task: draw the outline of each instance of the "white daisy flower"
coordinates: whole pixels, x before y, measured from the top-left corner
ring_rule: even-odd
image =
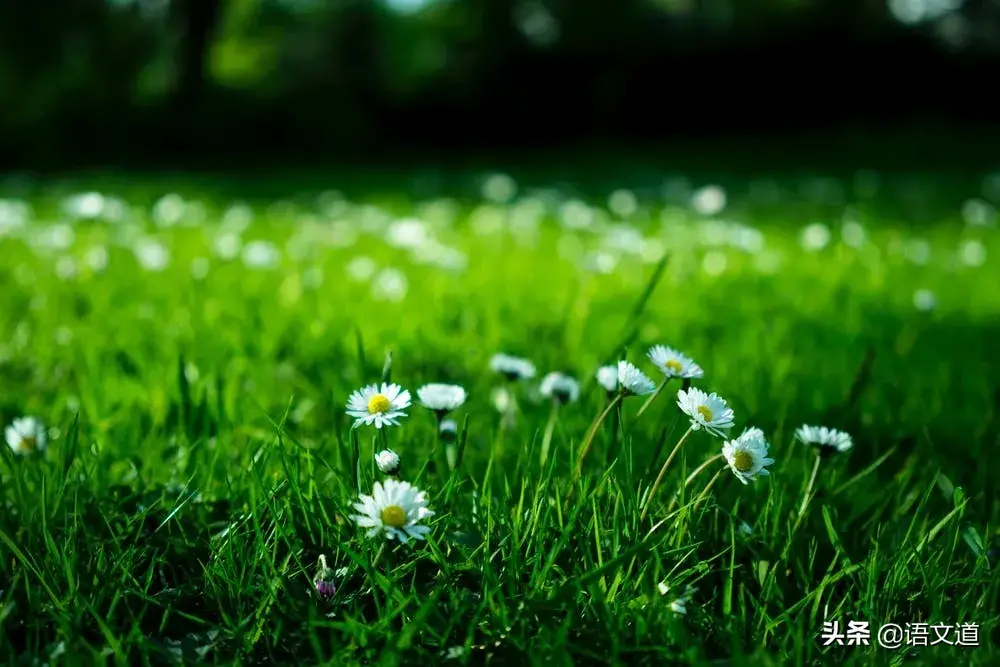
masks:
[[[442,415],[452,411],[463,405],[467,397],[466,390],[462,387],[457,385],[440,383],[428,383],[417,390],[418,398],[423,406]]]
[[[26,416],[14,420],[5,430],[5,438],[8,445],[15,454],[22,455],[28,455],[45,450],[47,443],[47,434],[43,425],[36,417]]]
[[[648,352],[648,357],[657,368],[668,378],[680,378],[691,379],[703,377],[703,370],[691,358],[672,348],[662,345],[654,345]]]
[[[734,414],[732,409],[728,407],[727,402],[715,393],[708,394],[697,388],[691,388],[687,390],[679,389],[677,404],[684,413],[690,417],[691,427],[694,430],[704,429],[713,434],[720,436],[734,425]]]
[[[516,357],[502,353],[498,353],[493,356],[490,361],[490,368],[495,372],[502,374],[509,380],[521,380],[533,378],[536,373],[535,365],[527,359]]]
[[[575,402],[579,398],[580,386],[577,380],[570,376],[560,372],[553,372],[548,374],[541,380],[540,391],[543,396],[565,403]]]
[[[599,384],[608,392],[615,392],[618,387],[618,369],[616,365],[601,366],[597,371],[595,376]]]
[[[399,472],[400,464],[400,458],[397,453],[390,449],[379,451],[375,456],[375,461],[378,468],[383,474],[390,475],[395,475]]]
[[[686,615],[687,611],[686,605],[697,591],[696,587],[688,585],[685,589],[684,593],[679,597],[670,602],[670,608],[675,614]],[[664,596],[668,595],[672,588],[665,582],[660,582],[657,586],[659,593]]]
[[[380,388],[377,384],[368,385],[352,393],[347,403],[347,414],[356,418],[353,427],[355,428],[363,424],[372,425],[379,429],[384,425],[398,425],[398,419],[407,415],[403,410],[410,406],[411,401],[409,391],[402,389],[399,385],[382,383]]]
[[[770,472],[764,467],[774,463],[774,459],[767,458],[768,446],[762,430],[752,427],[747,429],[737,438],[723,444],[723,454],[734,474],[745,484],[755,479],[759,475],[769,476]]]
[[[622,390],[631,395],[642,395],[652,393],[655,389],[655,383],[650,379],[641,371],[628,361],[623,360],[618,362],[617,370],[618,380],[620,386]]]
[[[821,450],[843,452],[850,450],[853,446],[852,438],[848,433],[823,426],[815,426],[803,425],[795,431],[795,435],[802,443],[819,447]]]
[[[368,536],[373,537],[382,532],[387,539],[396,539],[405,544],[409,539],[422,540],[430,530],[428,526],[420,525],[420,521],[435,514],[428,508],[426,494],[407,482],[388,479],[383,482],[376,482],[371,496],[362,494],[353,508],[360,513],[351,517],[360,526],[368,529]]]

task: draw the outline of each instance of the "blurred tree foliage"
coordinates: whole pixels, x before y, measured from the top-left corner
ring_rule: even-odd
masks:
[[[225,154],[243,149],[320,148],[382,145],[420,137],[436,144],[540,139],[544,136],[667,131],[707,123],[786,121],[791,117],[842,113],[853,106],[864,116],[883,103],[905,101],[914,107],[954,102],[996,68],[998,0],[620,0],[590,3],[573,0],[176,0],[8,0],[0,5],[0,156],[11,158],[213,152]]]

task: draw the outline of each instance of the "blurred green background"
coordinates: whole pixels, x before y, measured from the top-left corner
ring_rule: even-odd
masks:
[[[425,162],[453,149],[487,150],[556,148],[589,140],[619,144],[660,139],[674,149],[680,140],[783,134],[838,137],[798,150],[799,159],[842,150],[845,127],[858,148],[869,148],[868,136],[906,125],[909,133],[898,143],[912,151],[915,136],[930,162],[957,155],[954,161],[986,159],[998,144],[988,128],[997,113],[988,96],[1000,63],[1000,3],[990,0],[621,0],[614,2],[541,0],[50,0],[43,3],[12,0],[0,6],[0,168],[126,164],[228,164],[254,157],[266,165],[278,157],[329,162],[340,158],[385,163],[386,155],[413,153]],[[794,143],[755,157],[766,160],[796,147]],[[880,151],[908,162],[911,156],[894,148]]]

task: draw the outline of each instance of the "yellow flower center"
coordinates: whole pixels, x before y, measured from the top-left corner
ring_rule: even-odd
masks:
[[[28,435],[26,436],[22,436],[21,441],[21,449],[28,452],[34,452],[37,447],[37,438],[33,435]]]
[[[383,413],[388,411],[391,407],[391,402],[387,397],[381,394],[376,394],[369,399],[368,406],[368,412],[371,414]]]
[[[665,367],[670,370],[676,373],[679,373],[684,369],[681,363],[675,359],[670,359],[665,363]]]
[[[713,418],[713,414],[710,408],[704,405],[700,405],[696,408],[696,412],[707,422],[711,422]]]
[[[384,508],[381,512],[381,519],[383,524],[390,527],[398,529],[403,527],[407,522],[407,517],[405,511],[400,507],[396,505],[391,505]]]
[[[754,460],[752,455],[748,452],[744,450],[739,450],[734,453],[733,460],[733,465],[738,472],[747,473],[753,468]]]

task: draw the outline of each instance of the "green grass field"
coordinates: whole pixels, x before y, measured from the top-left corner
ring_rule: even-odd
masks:
[[[844,179],[649,178],[629,191],[624,181],[582,190],[501,178],[381,180],[314,178],[308,183],[91,176],[51,182],[0,181],[0,414],[4,427],[29,414],[45,424],[47,447],[23,454],[0,447],[0,662],[7,664],[710,664],[995,664],[999,598],[995,544],[1000,513],[995,452],[1000,441],[1000,239],[996,227],[997,179],[860,174]],[[594,379],[597,367],[627,358],[658,384],[664,378],[645,356],[654,343],[681,349],[705,370],[694,386],[722,395],[736,414],[728,439],[693,430],[675,454],[654,495],[650,486],[689,424],[676,405],[677,379],[649,398],[626,397],[597,425],[610,399]],[[372,455],[387,444],[401,456],[400,478],[427,492],[427,539],[400,544],[355,525],[353,504],[383,478]],[[386,378],[410,391],[414,402],[395,428],[353,427],[344,405],[353,391]],[[721,457],[723,442],[752,425],[764,430],[772,473],[743,485]],[[416,389],[427,382],[457,383],[468,390],[455,445],[440,442],[434,414],[417,403]],[[829,425],[853,436],[853,450],[820,459],[793,435],[801,424]],[[581,381],[580,400],[554,407],[537,383],[549,371],[567,372]],[[539,369],[535,379],[508,384],[488,366],[497,351],[526,357]],[[870,646],[823,645],[827,621],[870,623]],[[918,638],[877,641],[878,628],[890,623],[934,626],[924,647]],[[333,595],[318,595],[313,582],[323,554]],[[498,408],[495,391],[504,385],[514,401]]]

